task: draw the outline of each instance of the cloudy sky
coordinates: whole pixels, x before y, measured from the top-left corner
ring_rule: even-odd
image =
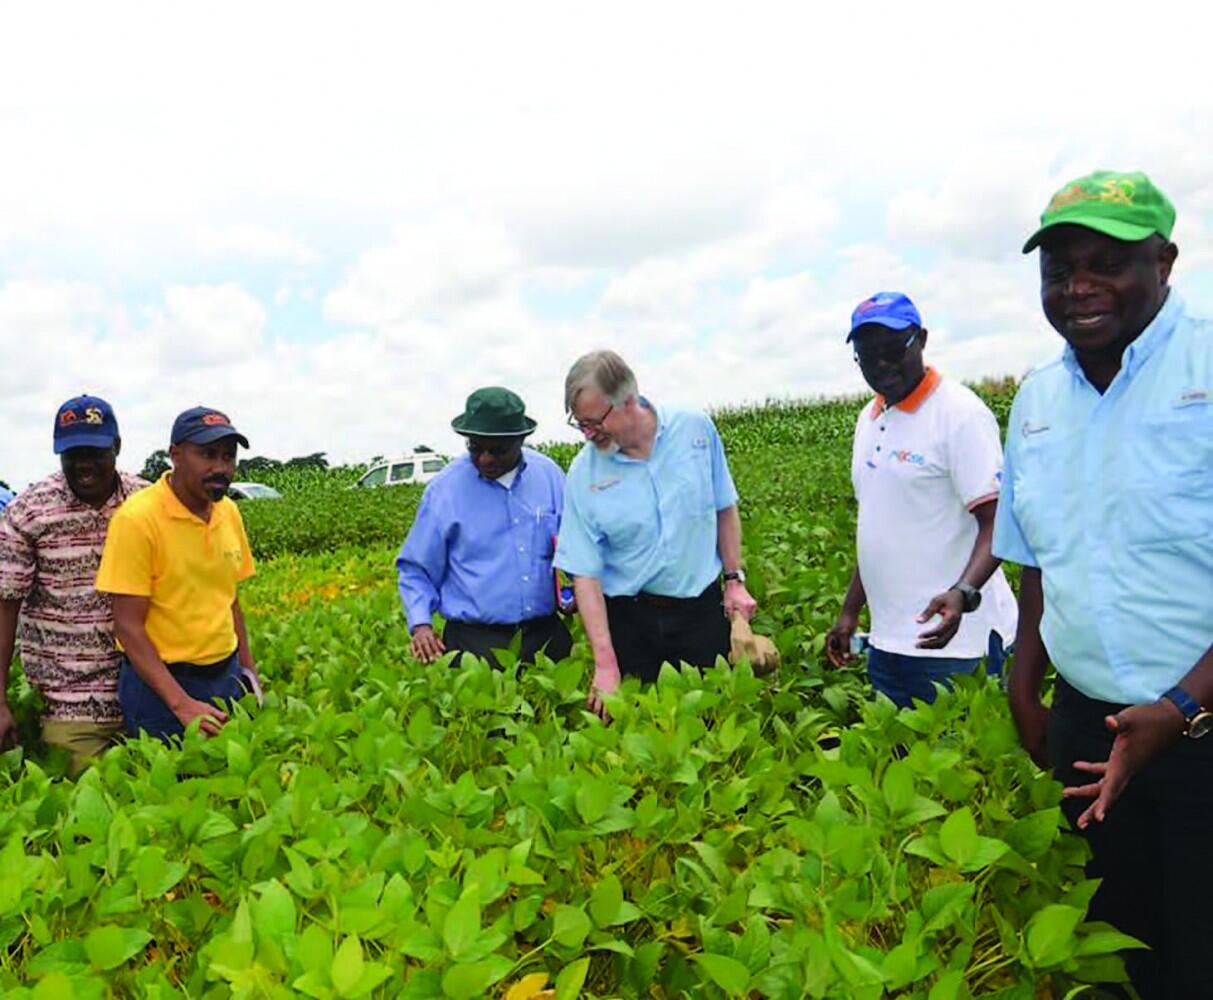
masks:
[[[843,340],[850,308],[877,288],[902,288],[917,300],[931,333],[930,358],[953,377],[1017,374],[1058,349],[1039,314],[1034,262],[1017,251],[1050,193],[1067,178],[1100,166],[1147,169],[1179,207],[1177,285],[1191,304],[1213,311],[1213,97],[1200,25],[1174,18],[1153,28],[1141,4],[702,4],[361,4],[6,4],[0,23],[0,477],[19,487],[52,469],[51,417],[63,398],[88,390],[113,401],[124,431],[126,467],[138,469],[181,409],[200,402],[226,409],[260,454],[283,458],[323,449],[334,460],[359,460],[426,442],[447,452],[460,446],[448,423],[476,385],[507,384],[524,395],[545,439],[569,436],[561,409],[562,376],[582,351],[610,345],[631,359],[646,393],[669,404],[707,406],[862,389]]]

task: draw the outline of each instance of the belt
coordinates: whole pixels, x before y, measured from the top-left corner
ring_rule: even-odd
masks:
[[[451,619],[449,623],[471,628],[486,630],[512,630],[526,629],[548,621],[557,617],[554,612],[550,614],[539,616],[514,623],[489,623],[455,619]]]
[[[715,596],[719,593],[719,583],[714,581],[698,595],[690,597],[675,597],[644,592],[640,592],[632,599],[660,608],[674,608],[688,606]]]

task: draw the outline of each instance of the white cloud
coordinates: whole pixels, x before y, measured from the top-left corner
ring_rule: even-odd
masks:
[[[252,295],[232,283],[217,286],[174,286],[166,290],[164,308],[152,324],[152,335],[157,340],[160,357],[164,364],[175,367],[181,365],[193,367],[226,366],[256,352],[261,343],[266,323],[266,310]]]
[[[260,225],[244,224],[220,229],[204,229],[199,235],[198,241],[201,249],[206,255],[261,261],[283,261],[296,264],[310,264],[319,260],[319,253],[306,243],[281,232]]]

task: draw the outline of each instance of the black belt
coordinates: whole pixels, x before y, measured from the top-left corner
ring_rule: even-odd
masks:
[[[631,600],[645,603],[658,608],[674,608],[690,606],[718,595],[720,590],[718,581],[714,581],[698,595],[691,597],[675,597],[645,592],[637,593]]]
[[[525,630],[557,618],[555,612],[547,615],[540,616],[514,623],[493,623],[451,619],[448,624],[456,624],[464,627],[487,630]]]

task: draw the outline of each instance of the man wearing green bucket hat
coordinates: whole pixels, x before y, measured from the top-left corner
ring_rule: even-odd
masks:
[[[560,660],[571,652],[571,636],[557,613],[552,558],[563,505],[564,478],[559,466],[523,443],[536,426],[518,395],[500,386],[477,389],[468,397],[464,412],[452,420],[452,428],[467,440],[467,455],[450,464],[428,484],[397,561],[399,588],[410,630],[413,655],[430,663],[450,649],[475,654],[499,666],[494,650],[508,648],[515,634],[521,632],[520,662],[532,662],[540,648],[552,659]],[[431,619],[437,611],[447,620],[442,636],[437,635]]]
[[[1089,874],[1102,879],[1089,913],[1150,945],[1150,951],[1129,951],[1125,962],[1142,998],[1213,996],[1213,967],[1202,958],[1213,931],[1213,868],[1207,861],[1213,830],[1213,617],[1213,323],[1193,317],[1169,282],[1178,251],[1170,239],[1176,211],[1145,174],[1101,171],[1066,184],[1054,195],[1023,251],[1040,250],[1041,299],[1045,316],[1067,343],[1061,358],[1032,371],[1023,381],[1011,411],[993,554],[1023,566],[1015,663],[1009,683],[1010,706],[1024,747],[1066,786],[1064,808],[1093,847]],[[1057,672],[1051,710],[1041,704],[1041,683],[1050,662]]]

